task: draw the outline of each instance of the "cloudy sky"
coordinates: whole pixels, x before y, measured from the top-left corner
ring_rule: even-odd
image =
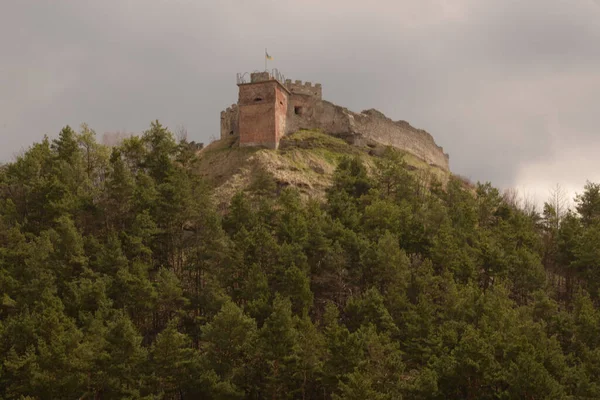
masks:
[[[0,0],[0,161],[8,161],[22,149],[46,135],[55,136],[66,123],[76,127],[84,121],[98,132],[141,132],[156,118],[174,130],[185,125],[191,140],[207,142],[219,134],[219,111],[236,101],[235,73],[262,69],[265,46],[274,58],[269,67],[276,67],[289,78],[322,83],[324,98],[357,111],[375,107],[394,119],[403,119],[431,133],[450,155],[451,170],[474,180],[489,181],[500,187],[516,187],[535,196],[546,196],[549,188],[559,183],[571,191],[580,189],[587,179],[600,182],[600,0],[128,0]]]

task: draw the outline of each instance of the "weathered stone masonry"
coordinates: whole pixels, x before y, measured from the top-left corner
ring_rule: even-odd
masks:
[[[240,139],[240,146],[264,146],[272,148],[277,148],[281,137],[285,134],[289,92],[279,81],[270,78],[268,73],[257,73],[252,75],[252,82],[239,85],[238,112],[238,132]],[[235,126],[235,121],[222,122],[223,125]]]
[[[239,136],[240,146],[263,146],[277,149],[282,135],[293,133],[301,129],[318,129],[325,133],[343,138],[353,144],[360,146],[381,145],[392,146],[406,151],[433,165],[449,171],[449,157],[427,132],[413,127],[405,121],[393,121],[376,110],[367,110],[360,113],[355,113],[326,101],[322,100],[322,88],[320,84],[288,80],[281,82],[275,79],[268,72],[252,73],[250,83],[239,83],[239,101],[221,113],[221,138]]]

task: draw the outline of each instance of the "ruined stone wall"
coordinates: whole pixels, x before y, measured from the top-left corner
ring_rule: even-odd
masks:
[[[229,137],[239,135],[238,121],[239,115],[239,109],[237,104],[233,104],[224,111],[221,112],[220,129],[221,139],[225,139]]]
[[[286,133],[292,133],[302,129],[314,129],[318,123],[318,122],[323,111],[323,102],[313,96],[305,95],[291,94],[289,97],[287,112],[287,120]]]
[[[285,87],[289,90],[292,95],[301,95],[314,97],[319,100],[323,99],[322,98],[322,88],[321,84],[317,83],[314,85],[310,82],[303,82],[299,80],[292,82],[289,78],[285,82]]]
[[[402,149],[411,153],[430,164],[449,170],[449,159],[448,155],[444,153],[443,148],[437,145],[431,135],[425,131],[413,127],[405,121],[393,121],[378,111],[374,110],[368,110],[359,114],[355,113],[349,113],[351,132],[367,142],[371,141],[388,146],[387,145]]]
[[[344,138],[349,142],[361,146],[376,144],[395,147],[406,151],[422,159],[428,163],[449,171],[449,157],[427,132],[413,127],[405,121],[394,121],[388,118],[377,110],[369,110],[357,113],[323,100],[321,85],[308,82],[286,80],[284,84],[273,79],[268,72],[251,73],[251,83],[240,84],[238,105],[233,105],[221,113],[221,138],[240,135],[240,146],[262,146],[277,148],[280,139],[283,135],[292,133],[302,129],[318,129],[325,133]]]
[[[347,109],[326,101],[321,101],[305,96],[290,96],[288,110],[288,122],[286,132],[289,134],[304,129],[316,129],[326,133],[338,136],[347,136],[351,131],[349,118]],[[301,114],[296,114],[295,108],[299,106],[303,108]]]
[[[355,145],[362,146],[373,144],[396,147],[411,153],[428,163],[449,170],[449,159],[441,147],[436,144],[432,136],[424,130],[416,129],[404,121],[393,121],[374,109],[358,113],[351,112],[347,109],[325,101],[317,101],[306,96],[297,96],[291,95],[288,110],[288,121],[287,132],[292,133],[301,129],[317,129],[329,134],[340,137]],[[303,105],[306,109],[302,115],[296,115],[293,109],[296,104]]]

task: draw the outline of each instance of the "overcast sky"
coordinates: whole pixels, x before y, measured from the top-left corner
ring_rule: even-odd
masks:
[[[77,127],[84,121],[99,133],[120,131],[141,132],[156,118],[173,130],[185,125],[191,140],[206,142],[219,135],[219,111],[237,100],[236,73],[264,68],[264,47],[274,58],[269,67],[277,68],[289,78],[322,83],[324,98],[355,111],[376,107],[393,119],[402,119],[429,131],[450,156],[451,170],[474,180],[489,181],[500,187],[517,187],[530,194],[545,197],[549,188],[559,183],[569,190],[580,190],[586,179],[600,183],[600,3],[593,0],[213,0],[0,0],[0,161],[10,161],[15,153],[47,135],[54,137],[65,124]]]

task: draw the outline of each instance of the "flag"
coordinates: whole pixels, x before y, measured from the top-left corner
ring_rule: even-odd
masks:
[[[267,60],[273,60],[273,59],[267,52],[266,50],[265,52],[265,56]]]

